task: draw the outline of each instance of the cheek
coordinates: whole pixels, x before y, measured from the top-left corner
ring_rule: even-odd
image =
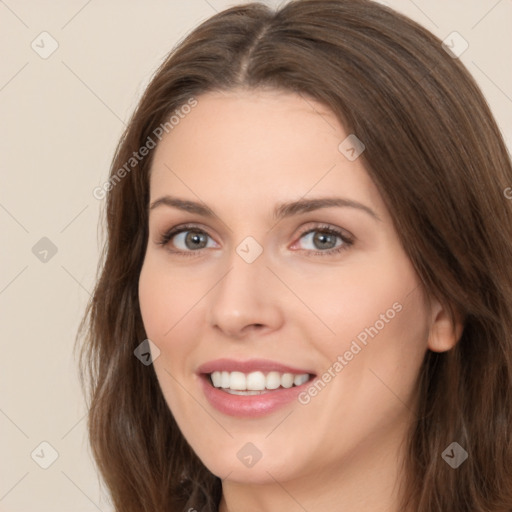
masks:
[[[190,401],[188,395],[182,393],[179,382],[184,382],[183,376],[188,370],[187,361],[190,351],[194,350],[195,343],[191,343],[191,321],[194,317],[195,310],[193,306],[198,300],[197,295],[200,291],[197,284],[191,286],[190,280],[184,278],[183,274],[171,269],[152,254],[148,254],[140,273],[139,282],[139,300],[142,318],[147,337],[157,345],[160,351],[159,357],[154,360],[153,366],[163,394],[170,409],[173,413],[181,428],[186,426],[180,423],[191,417],[200,413],[196,408],[194,401]]]
[[[317,280],[315,285],[308,289],[308,304],[329,328],[331,333],[312,315],[308,321],[309,331],[317,349],[322,353],[326,370],[330,368],[334,375],[341,375],[331,389],[342,395],[359,396],[361,404],[370,402],[380,395],[384,399],[396,399],[389,389],[393,389],[395,394],[407,401],[427,347],[428,316],[426,304],[419,281],[410,261],[401,252],[391,252],[373,260],[371,265],[366,262],[333,272],[328,280]]]
[[[298,296],[302,297],[316,317],[308,315],[308,322],[318,328],[317,333],[323,332],[325,341],[335,342],[337,348],[357,337],[363,342],[373,334],[391,330],[391,325],[400,330],[402,325],[410,322],[414,312],[406,307],[415,297],[418,290],[418,280],[410,262],[404,258],[391,254],[372,258],[371,263],[367,260],[353,263],[350,267],[337,269],[333,267],[306,279],[301,278],[301,283],[294,288]],[[423,304],[416,304],[419,319],[424,310]],[[315,339],[323,339],[317,334]]]
[[[427,347],[428,310],[421,286],[409,260],[390,258],[372,266],[366,266],[359,271],[353,266],[350,273],[334,275],[327,293],[320,295],[320,289],[315,293],[319,312],[323,303],[323,319],[335,333],[328,340],[316,337],[327,362],[327,367],[340,377],[335,378],[328,400],[332,400],[333,411],[340,398],[352,410],[355,418],[367,418],[368,406],[372,404],[373,417],[393,417],[388,414],[395,406],[403,407],[397,397],[405,404],[409,399]]]
[[[139,279],[139,302],[145,330],[149,338],[153,337],[157,340],[171,339],[171,332],[190,314],[194,313],[193,306],[204,293],[200,284],[184,277],[184,273],[176,269],[171,269],[157,258],[152,255],[148,254],[141,271]]]
[[[181,268],[173,268],[158,255],[149,253],[142,267],[139,279],[139,300],[142,319],[147,337],[156,344],[160,351],[159,357],[154,361],[154,368],[167,401],[171,409],[175,410],[177,397],[181,395],[178,382],[183,382],[183,378],[189,378],[193,370],[191,356],[201,344],[203,336],[200,326],[205,324],[200,318],[204,313],[204,297],[211,285],[204,275],[192,275]],[[185,410],[190,406],[186,404]]]
[[[165,310],[173,311],[168,307],[173,305],[171,304],[173,295],[165,293],[165,286],[154,266],[146,260],[143,265],[139,279],[139,302],[143,321],[146,333],[149,338],[156,341],[166,331],[166,326],[164,325],[162,312]]]

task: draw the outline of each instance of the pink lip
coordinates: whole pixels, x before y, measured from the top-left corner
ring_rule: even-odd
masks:
[[[257,417],[269,414],[297,399],[297,395],[311,384],[311,380],[299,386],[295,386],[286,389],[282,388],[264,393],[259,395],[252,395],[244,396],[231,394],[215,387],[211,384],[208,376],[203,374],[200,378],[203,391],[207,399],[213,407],[222,413],[232,416],[241,417]]]
[[[197,370],[197,374],[209,374],[215,371],[226,371],[230,372],[235,371],[239,371],[243,373],[249,373],[253,371],[260,371],[264,372],[277,371],[281,373],[303,374],[306,373],[313,374],[312,370],[304,369],[300,369],[269,360],[265,359],[253,359],[245,361],[240,361],[224,358],[208,362],[200,366]]]
[[[256,359],[245,361],[238,361],[227,359],[220,359],[201,365],[197,370],[205,396],[211,405],[220,412],[231,416],[242,417],[257,417],[269,414],[294,401],[301,392],[311,384],[311,379],[302,385],[289,388],[281,388],[256,395],[241,396],[231,394],[213,386],[208,375],[214,371],[239,371],[246,373],[259,370],[264,372],[277,371],[281,373],[303,374],[307,373],[315,375],[311,371],[299,369],[268,360]]]

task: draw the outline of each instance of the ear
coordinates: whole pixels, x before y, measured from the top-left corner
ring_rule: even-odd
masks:
[[[435,352],[444,352],[453,348],[459,340],[463,332],[464,324],[460,314],[454,311],[452,316],[448,307],[444,306],[437,300],[432,300],[431,305],[431,320],[428,338],[428,348]]]

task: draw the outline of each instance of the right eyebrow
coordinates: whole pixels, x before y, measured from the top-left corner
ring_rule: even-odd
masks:
[[[167,195],[165,195],[156,200],[152,202],[149,209],[152,210],[158,207],[163,205],[176,208],[191,213],[195,213],[205,217],[209,217],[211,218],[216,217],[214,213],[211,209],[204,205],[200,203],[194,201],[186,200]]]

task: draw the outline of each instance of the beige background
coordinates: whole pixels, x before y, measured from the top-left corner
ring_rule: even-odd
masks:
[[[173,45],[205,18],[237,2],[224,0],[138,1],[88,0],[56,1],[0,0],[0,36],[2,63],[0,67],[1,157],[0,221],[3,237],[0,281],[1,337],[0,461],[0,511],[112,511],[108,498],[102,490],[90,456],[85,430],[85,409],[78,383],[72,351],[76,329],[93,284],[99,249],[97,227],[102,202],[94,198],[91,191],[106,179],[115,144],[150,75]],[[512,0],[387,0],[387,4],[410,16],[443,39],[456,30],[470,43],[461,58],[480,85],[510,146],[512,136]],[[42,237],[50,239],[58,251],[43,263],[31,250]],[[31,46],[32,42],[39,52],[51,50],[50,37],[38,35],[45,30],[59,43],[56,51],[44,60]],[[40,442],[49,443],[59,456],[46,470],[39,465],[51,462],[52,449]]]

